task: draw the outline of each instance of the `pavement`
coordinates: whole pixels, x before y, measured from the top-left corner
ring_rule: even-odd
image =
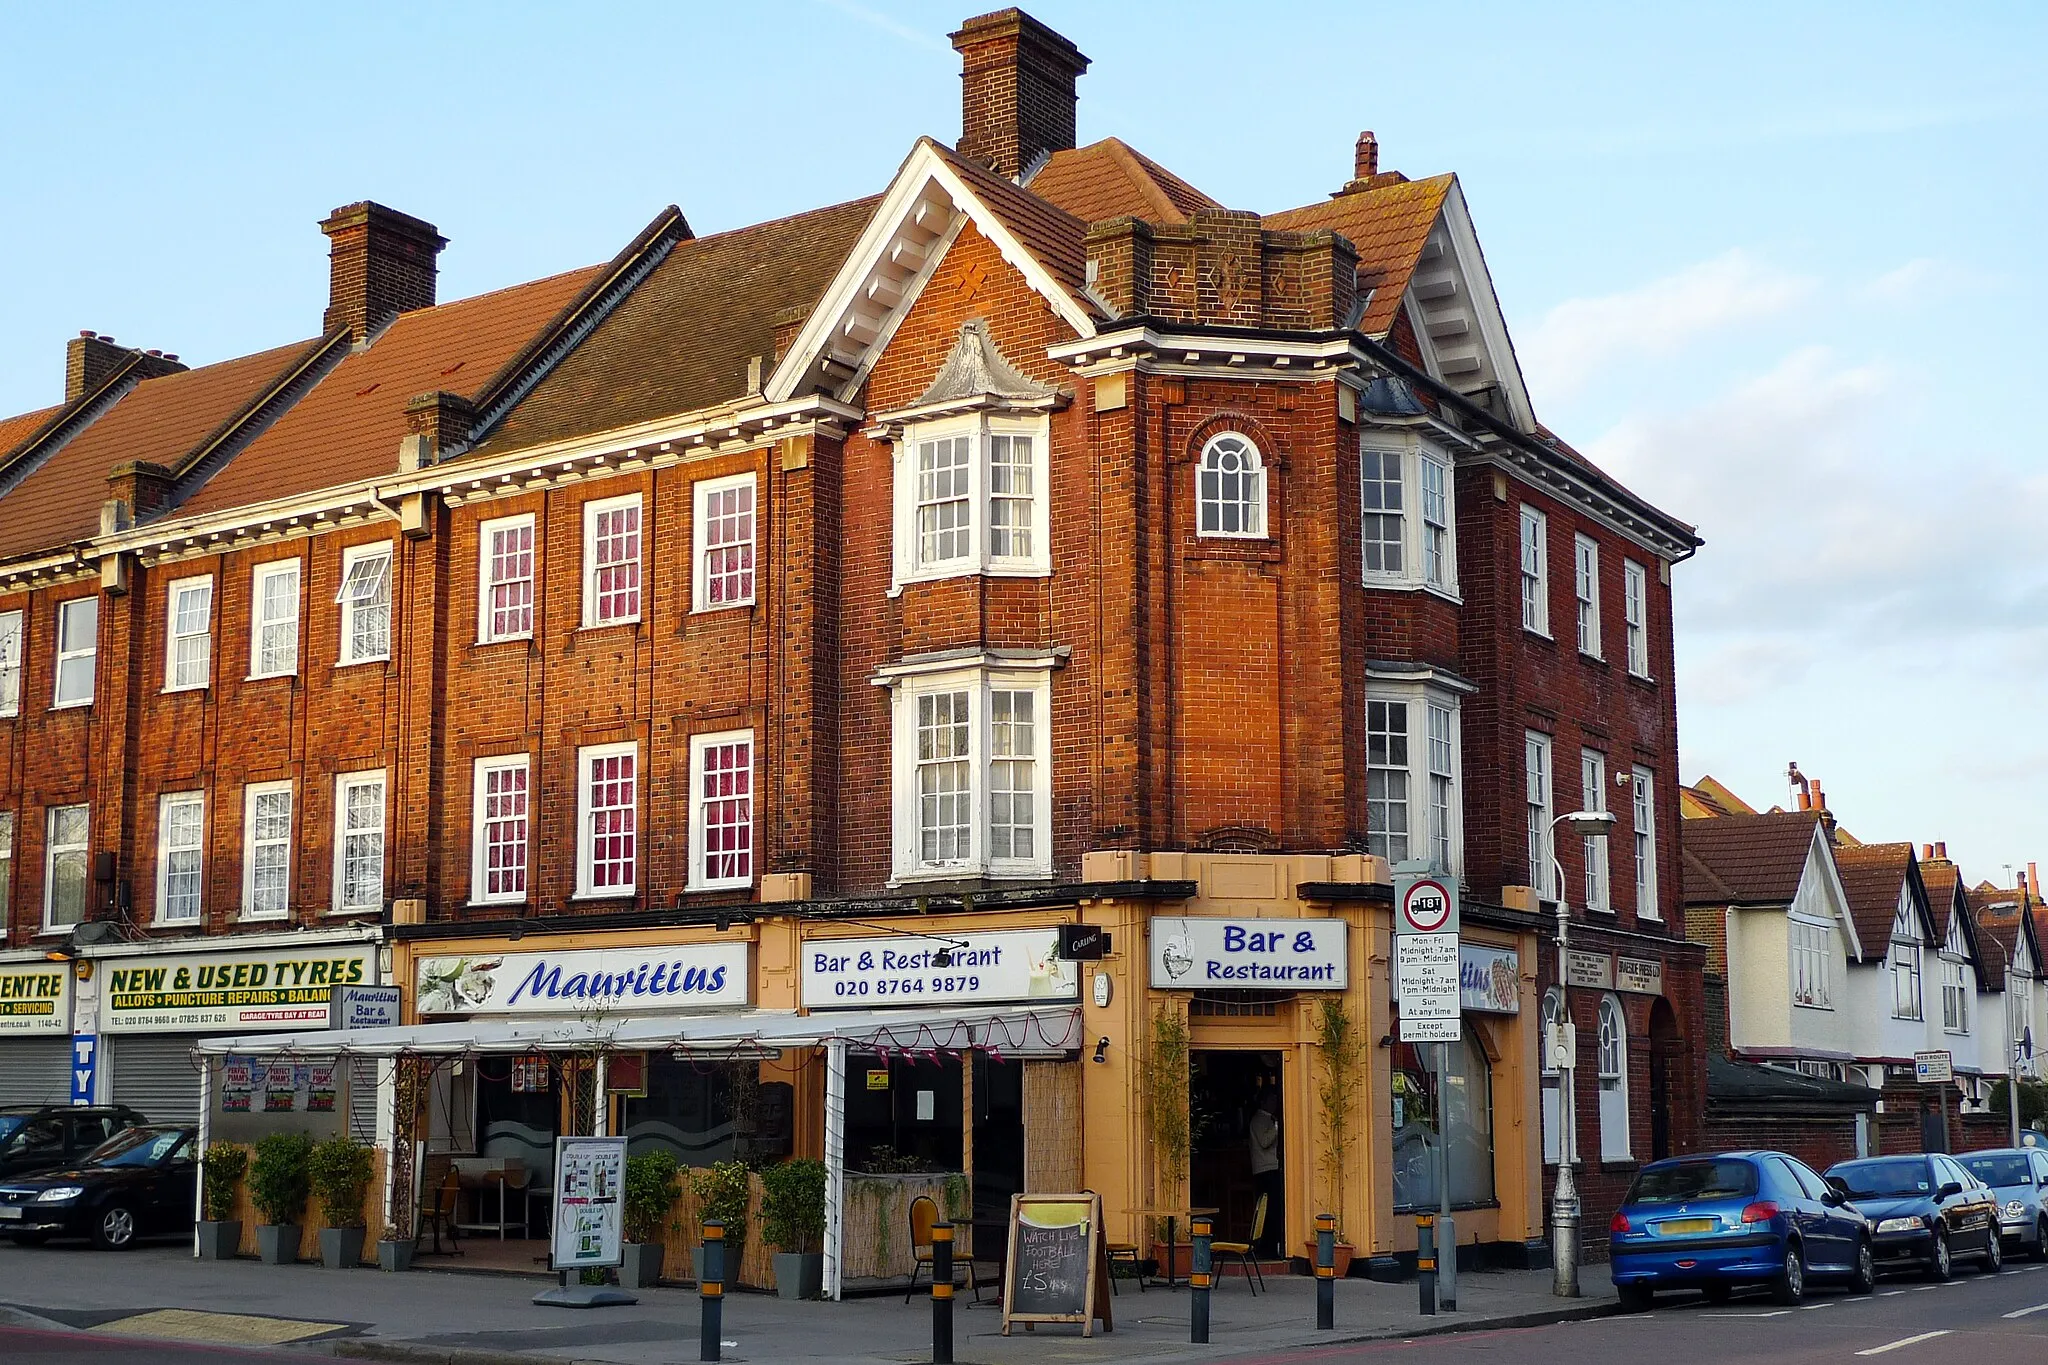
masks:
[[[78,1359],[122,1359],[106,1352],[142,1341],[206,1343],[235,1349],[221,1359],[302,1359],[309,1354],[454,1365],[554,1362],[653,1365],[697,1361],[701,1304],[692,1289],[645,1289],[633,1306],[586,1310],[539,1307],[530,1298],[549,1282],[536,1277],[434,1270],[404,1273],[194,1260],[185,1246],[146,1247],[118,1254],[61,1246],[28,1248],[0,1244],[0,1321],[33,1335],[37,1351],[54,1351],[66,1331],[74,1335]],[[1043,1324],[1003,1338],[998,1308],[957,1299],[954,1352],[962,1365],[1007,1365],[1011,1362],[1186,1361],[1301,1354],[1376,1339],[1411,1339],[1442,1332],[1503,1329],[1611,1313],[1616,1305],[1601,1267],[1588,1267],[1581,1301],[1552,1297],[1549,1272],[1463,1273],[1458,1312],[1422,1317],[1414,1284],[1336,1283],[1336,1331],[1315,1330],[1313,1280],[1271,1276],[1267,1292],[1254,1297],[1244,1282],[1227,1277],[1211,1299],[1211,1344],[1189,1345],[1189,1290],[1139,1292],[1127,1282],[1112,1302],[1115,1331],[1084,1337],[1077,1326]],[[735,1292],[724,1300],[723,1359],[744,1362],[913,1362],[930,1360],[931,1312],[927,1295],[906,1304],[900,1294],[835,1303],[801,1303]],[[32,1345],[0,1326],[0,1358]]]

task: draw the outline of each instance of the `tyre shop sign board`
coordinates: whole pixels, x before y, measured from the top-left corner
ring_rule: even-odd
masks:
[[[102,1028],[104,1032],[167,1032],[224,1029],[247,1031],[325,1029],[329,1023],[331,998],[336,987],[372,984],[375,979],[374,948],[361,942],[238,953],[108,958],[98,963],[103,977]]]
[[[40,1033],[67,1034],[71,1032],[71,963],[37,961],[32,963],[0,963],[0,1034]]]
[[[1153,918],[1149,945],[1151,984],[1155,989],[1347,990],[1348,986],[1348,925],[1342,919],[1293,919]]]

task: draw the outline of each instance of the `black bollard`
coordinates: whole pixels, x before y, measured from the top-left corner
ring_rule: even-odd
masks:
[[[1332,1330],[1334,1326],[1334,1272],[1335,1216],[1330,1214],[1319,1214],[1316,1218],[1316,1326],[1318,1330]]]
[[[1210,1297],[1213,1280],[1211,1244],[1212,1238],[1212,1223],[1208,1217],[1199,1216],[1192,1219],[1192,1261],[1188,1280],[1191,1290],[1190,1342],[1196,1344],[1207,1344],[1210,1339]]]
[[[932,1365],[953,1365],[953,1325],[954,1291],[953,1273],[954,1225],[943,1220],[932,1227]]]
[[[1437,1310],[1436,1299],[1436,1255],[1434,1237],[1434,1214],[1418,1214],[1416,1219],[1418,1238],[1417,1263],[1417,1278],[1419,1297],[1419,1312],[1424,1316],[1434,1316]]]
[[[721,1359],[722,1308],[725,1261],[724,1230],[721,1220],[709,1220],[704,1224],[699,1269],[700,1294],[701,1298],[700,1361],[717,1362]]]

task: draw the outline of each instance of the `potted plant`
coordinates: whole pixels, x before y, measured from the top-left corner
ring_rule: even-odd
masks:
[[[1341,997],[1322,997],[1314,1016],[1315,1045],[1323,1067],[1316,1092],[1322,1123],[1321,1161],[1333,1194],[1338,1227],[1333,1256],[1334,1274],[1339,1278],[1347,1277],[1355,1248],[1343,1238],[1342,1227],[1359,1079],[1365,1064],[1363,1037]],[[1313,1265],[1317,1253],[1316,1238],[1312,1235],[1306,1241],[1308,1259]]]
[[[374,1171],[369,1148],[345,1134],[338,1134],[312,1148],[307,1166],[311,1185],[320,1202],[324,1225],[320,1232],[321,1259],[328,1269],[351,1269],[360,1263],[366,1234],[362,1205]]]
[[[779,1249],[772,1259],[778,1295],[786,1299],[815,1299],[822,1296],[822,1240],[825,1227],[826,1167],[814,1158],[799,1158],[768,1169],[762,1173],[764,1192],[761,1212],[765,1239]]]
[[[1161,1007],[1152,1019],[1148,1044],[1141,1065],[1141,1080],[1154,1160],[1154,1190],[1167,1206],[1177,1206],[1188,1173],[1194,1135],[1189,1096],[1190,1032],[1186,1017],[1169,1007]],[[1178,1239],[1192,1232],[1183,1219],[1173,1242],[1165,1242],[1166,1222],[1162,1217],[1155,1235],[1154,1257],[1172,1273],[1183,1273],[1191,1265],[1192,1243]]]
[[[198,1250],[201,1259],[218,1260],[232,1259],[240,1252],[241,1222],[234,1218],[237,1194],[248,1165],[250,1153],[246,1147],[228,1141],[209,1145],[204,1155],[202,1169],[202,1198],[204,1217],[197,1228]]]
[[[693,1170],[690,1174],[691,1190],[697,1202],[697,1216],[700,1222],[718,1219],[724,1228],[725,1263],[727,1283],[736,1283],[744,1249],[751,1201],[751,1170],[743,1161],[715,1162],[710,1168]]]
[[[679,1165],[670,1150],[658,1149],[630,1156],[626,1163],[623,1193],[624,1236],[622,1265],[619,1274],[622,1288],[653,1287],[660,1280],[670,1216],[680,1194],[676,1181]]]
[[[269,1264],[290,1264],[297,1261],[301,1232],[298,1221],[304,1210],[310,1187],[308,1164],[314,1142],[304,1133],[277,1133],[264,1138],[257,1144],[248,1175],[251,1201],[262,1221],[257,1228],[260,1259]]]

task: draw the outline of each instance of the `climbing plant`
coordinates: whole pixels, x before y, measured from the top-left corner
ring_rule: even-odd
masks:
[[[1190,1033],[1186,1018],[1170,1007],[1161,1006],[1152,1018],[1147,1045],[1141,1065],[1141,1080],[1155,1163],[1156,1187],[1161,1198],[1173,1198],[1188,1175],[1192,1140],[1189,1104]]]
[[[1317,1091],[1322,1126],[1321,1163],[1334,1197],[1334,1206],[1340,1217],[1345,1206],[1346,1181],[1351,1155],[1355,1113],[1364,1059],[1363,1039],[1357,1024],[1341,997],[1325,996],[1320,1000],[1314,1016],[1315,1045],[1322,1065]]]

